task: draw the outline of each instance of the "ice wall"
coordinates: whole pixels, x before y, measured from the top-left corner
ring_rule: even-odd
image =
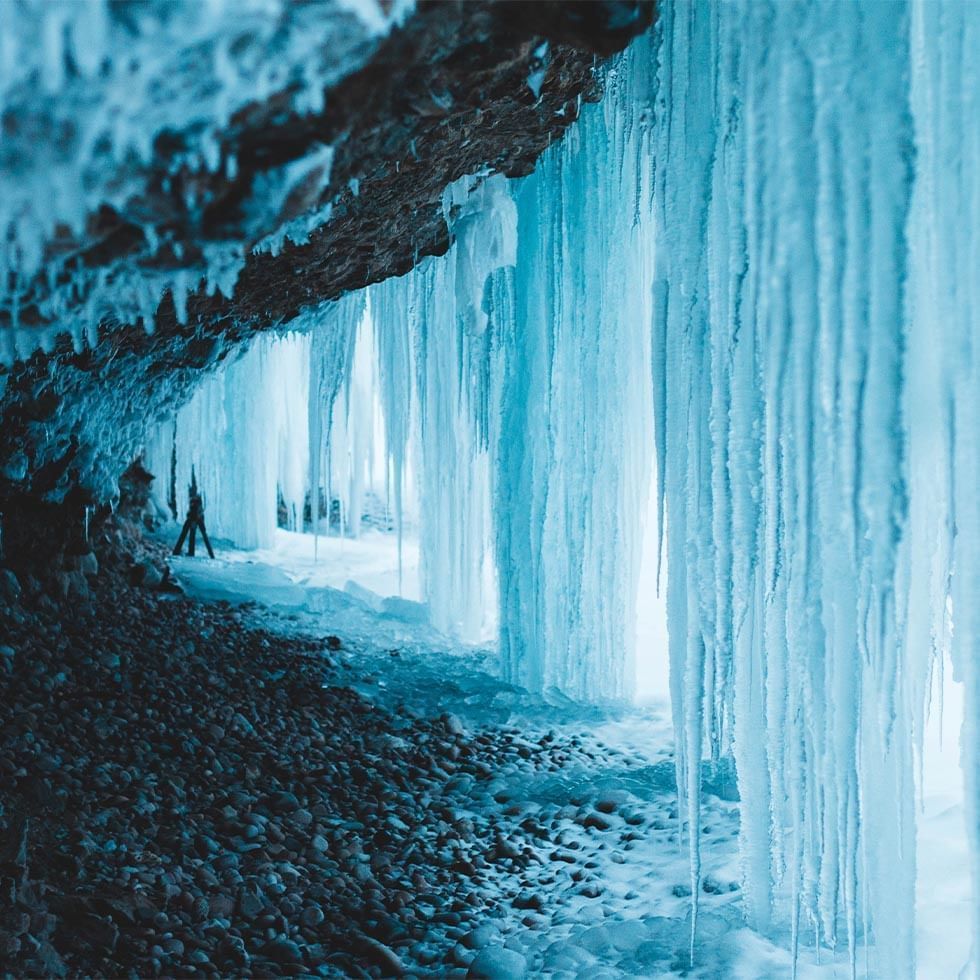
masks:
[[[980,9],[976,4],[933,4],[916,1],[910,9],[911,88],[915,133],[916,180],[908,229],[910,264],[909,297],[910,324],[903,409],[907,422],[910,465],[909,530],[903,542],[904,574],[901,581],[907,595],[906,641],[909,679],[916,696],[926,683],[934,652],[951,643],[956,678],[964,683],[966,701],[961,743],[974,888],[973,915],[973,970],[980,961],[980,735],[980,621],[976,600],[980,590],[980,253]],[[918,737],[923,725],[917,716],[915,730]]]
[[[604,102],[586,108],[567,139],[544,155],[535,174],[521,181],[467,177],[448,188],[443,207],[455,244],[445,259],[428,260],[407,276],[371,291],[390,456],[396,475],[409,455],[411,405],[416,404],[422,576],[432,621],[444,632],[467,639],[485,638],[498,621],[503,676],[535,691],[557,690],[582,700],[624,699],[632,688],[637,589],[653,440],[650,329],[652,300],[652,173],[649,146],[652,100],[652,45],[647,38],[609,71]]]
[[[912,962],[911,933],[894,924],[911,921],[914,874],[909,686],[899,664],[902,612],[896,577],[898,548],[906,522],[908,493],[901,401],[905,342],[906,223],[912,187],[906,12],[896,5],[748,4],[671,6],[663,12],[662,115],[658,131],[658,372],[667,382],[661,457],[669,520],[671,670],[681,796],[686,800],[694,882],[697,886],[699,759],[734,750],[740,778],[747,909],[756,927],[788,922],[794,938],[854,945],[870,921],[889,925],[878,952],[886,975],[903,976]]]
[[[867,967],[877,976],[902,977],[914,974],[915,769],[934,654],[952,638],[955,663],[969,690],[962,756],[970,800],[976,801],[977,624],[974,609],[980,558],[977,329],[980,196],[980,10],[974,5],[919,3],[749,3],[664,5],[657,132],[655,377],[663,379],[658,446],[669,527],[671,684],[678,743],[678,767],[697,895],[699,759],[733,751],[739,772],[746,910],[757,929],[790,929],[792,941],[849,945],[855,971],[858,942],[875,943]],[[969,831],[978,833],[975,801]]]
[[[207,524],[212,537],[226,539],[243,548],[271,547],[283,506],[286,526],[302,530],[306,509],[336,496],[347,513],[351,498],[364,493],[372,437],[363,430],[373,424],[360,399],[349,398],[350,387],[365,383],[354,371],[355,344],[364,316],[364,296],[357,294],[309,311],[293,322],[289,333],[261,335],[245,352],[203,379],[190,401],[171,417],[150,428],[143,462],[155,476],[153,491],[158,510],[168,513],[173,488],[179,518],[186,514],[192,474],[204,499]]]
[[[586,109],[565,140],[542,158],[534,174],[514,187],[518,213],[518,247],[514,272],[495,279],[490,298],[498,362],[495,375],[494,494],[496,548],[500,582],[501,655],[505,677],[534,690],[556,689],[585,701],[629,697],[634,681],[635,605],[651,459],[653,399],[649,367],[652,282],[651,159],[649,145],[652,98],[649,40],[641,39],[608,74],[603,103]]]
[[[178,497],[195,469],[215,532],[247,547],[268,543],[275,529],[277,487],[291,514],[302,505],[301,458],[309,461],[305,492],[312,498],[340,499],[348,533],[356,533],[365,472],[382,440],[387,498],[400,524],[409,472],[418,497],[422,580],[432,622],[446,634],[474,642],[500,636],[505,677],[535,690],[555,690],[585,700],[626,698],[632,688],[637,588],[653,439],[650,332],[652,295],[651,42],[647,39],[609,70],[604,103],[586,107],[570,138],[546,153],[538,172],[520,182],[485,174],[466,176],[447,189],[442,206],[454,243],[446,257],[425,260],[414,271],[306,317],[307,336],[286,342],[258,340],[249,354],[207,383],[177,418],[176,435]],[[166,467],[174,429],[163,426],[149,455]],[[356,321],[367,306],[374,335],[357,341]],[[302,359],[310,362],[307,388],[288,381],[303,374]],[[236,482],[255,472],[252,487]],[[307,400],[304,428],[298,403]]]

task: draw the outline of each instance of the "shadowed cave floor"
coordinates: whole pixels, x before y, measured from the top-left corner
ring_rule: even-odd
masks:
[[[36,582],[4,576],[0,613],[0,666],[5,693],[0,711],[1,973],[10,975],[182,976],[219,975],[590,977],[718,975],[786,975],[786,953],[753,937],[739,922],[736,855],[737,813],[727,772],[708,782],[705,815],[705,868],[697,966],[690,971],[687,862],[678,834],[666,712],[606,712],[536,699],[489,676],[492,653],[472,650],[450,655],[417,626],[378,616],[344,594],[324,588],[304,612],[197,599],[130,586],[107,562],[99,575],[70,583],[67,601]]]

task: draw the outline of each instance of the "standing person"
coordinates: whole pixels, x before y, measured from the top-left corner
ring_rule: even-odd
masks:
[[[181,555],[183,544],[189,533],[188,550],[188,557],[195,557],[196,532],[199,528],[210,559],[214,559],[215,556],[205,528],[203,501],[198,491],[195,476],[192,469],[192,479],[189,489],[189,504],[188,513],[181,532],[173,551],[174,555]]]

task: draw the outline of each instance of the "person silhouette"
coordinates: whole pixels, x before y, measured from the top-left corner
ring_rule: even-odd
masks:
[[[181,555],[184,542],[189,534],[188,547],[188,557],[195,557],[196,534],[199,529],[210,558],[215,558],[205,527],[203,501],[198,491],[193,469],[191,483],[188,489],[189,495],[189,502],[188,513],[181,532],[173,551],[173,555]]]

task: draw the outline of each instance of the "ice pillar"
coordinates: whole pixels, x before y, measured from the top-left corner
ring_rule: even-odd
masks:
[[[634,679],[635,604],[653,440],[650,335],[652,308],[652,238],[650,126],[652,104],[651,43],[644,37],[608,71],[603,103],[586,108],[563,142],[543,155],[534,174],[513,186],[519,219],[516,269],[495,281],[490,296],[497,362],[493,501],[500,589],[502,665],[506,678],[535,690],[555,689],[586,701],[629,697]]]
[[[670,567],[668,603],[679,784],[686,808],[696,886],[700,758],[733,749],[743,798],[742,838],[747,908],[756,926],[788,925],[794,941],[857,942],[869,924],[880,928],[877,956],[882,975],[904,976],[913,968],[914,837],[910,692],[902,661],[904,618],[898,563],[908,518],[909,475],[903,407],[908,338],[906,229],[913,185],[908,10],[903,4],[753,3],[664,5],[657,146],[658,273],[655,347],[665,388],[659,450],[666,497]]]

